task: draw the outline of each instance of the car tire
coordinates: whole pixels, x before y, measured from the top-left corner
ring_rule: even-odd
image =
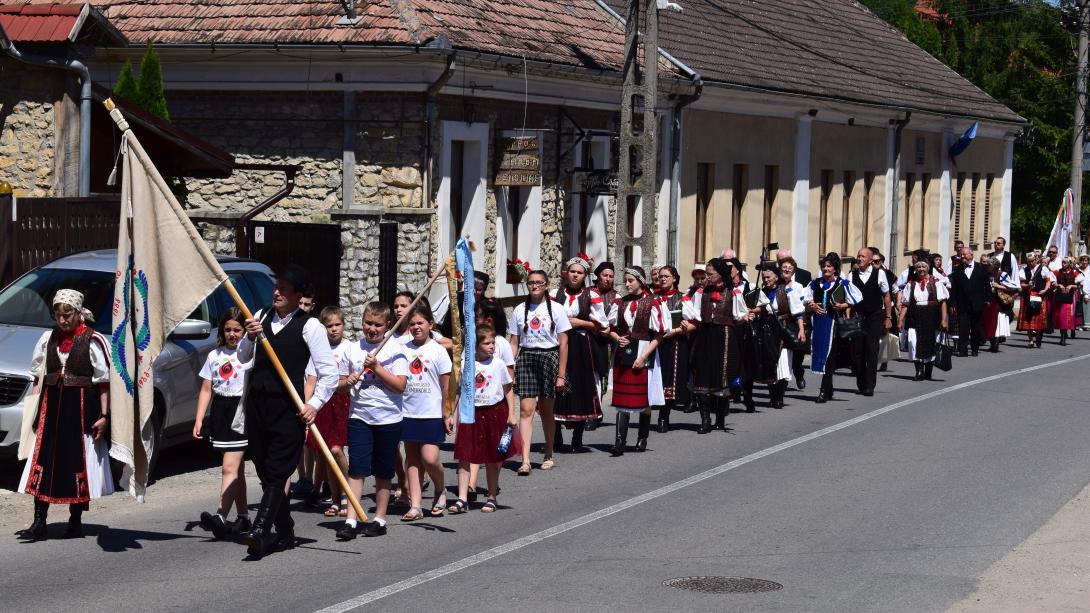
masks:
[[[152,432],[152,451],[148,461],[148,485],[154,482],[158,461],[161,456],[163,438],[164,420],[165,410],[163,406],[163,402],[157,394],[156,399],[151,418]]]

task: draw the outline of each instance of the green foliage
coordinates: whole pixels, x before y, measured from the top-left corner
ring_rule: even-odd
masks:
[[[113,90],[116,94],[129,100],[135,101],[139,95],[138,85],[133,75],[132,61],[127,59],[123,66],[118,79]]]
[[[149,41],[145,54],[141,61],[138,85],[138,97],[135,101],[144,109],[156,117],[169,121],[169,114],[163,88],[163,78],[161,64],[157,54]]]
[[[903,32],[907,37],[1004,104],[1030,121],[1032,125],[1017,139],[1014,154],[1013,202],[1011,242],[1021,248],[1038,247],[1047,237],[1069,179],[1075,87],[1076,58],[1075,11],[1072,0],[935,0],[931,5],[942,17],[936,21],[917,14],[914,0],[861,0],[863,4]],[[1083,190],[1084,228],[1090,216],[1088,190]]]

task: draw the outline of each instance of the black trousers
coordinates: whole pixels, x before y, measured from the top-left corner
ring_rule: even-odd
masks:
[[[827,397],[831,397],[834,391],[833,382],[835,371],[839,366],[839,355],[845,342],[836,337],[834,332],[834,337],[832,340],[828,357],[825,364],[825,368],[820,387],[820,392],[823,392]]]
[[[296,412],[292,402],[286,393],[272,393],[250,392],[246,398],[246,425],[249,443],[248,456],[254,463],[262,488],[283,488],[297,467],[302,454],[305,435],[305,427]]]
[[[853,340],[853,356],[857,387],[860,392],[867,390],[873,391],[876,387],[877,371],[879,363],[879,346],[880,340],[885,333],[884,328],[885,314],[884,310],[878,310],[864,316],[864,328],[867,333]]]
[[[959,333],[958,344],[959,352],[966,353],[970,347],[970,340],[972,350],[977,351],[983,341],[982,313],[970,310],[967,306],[957,308],[958,328]]]

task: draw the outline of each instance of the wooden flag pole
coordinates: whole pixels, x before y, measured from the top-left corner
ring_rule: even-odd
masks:
[[[312,423],[308,427],[309,434],[317,443],[330,469],[335,476],[343,491],[356,512],[360,521],[367,521],[367,516],[359,502],[358,497],[354,495],[344,475],[329,449],[327,444],[316,426]],[[304,403],[283,367],[276,353],[263,333],[258,337],[262,347],[266,352],[285,388],[288,392],[294,404],[296,411],[301,414],[304,408]],[[223,285],[244,315],[246,319],[253,319],[253,315],[228,278]]]

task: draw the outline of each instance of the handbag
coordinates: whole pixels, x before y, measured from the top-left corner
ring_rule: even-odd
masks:
[[[953,344],[949,334],[944,332],[940,336],[934,350],[934,361],[935,367],[945,372],[951,371],[952,367]]]
[[[849,340],[866,335],[862,314],[854,313],[850,316],[838,316],[836,324],[836,331],[838,338],[845,340]]]

